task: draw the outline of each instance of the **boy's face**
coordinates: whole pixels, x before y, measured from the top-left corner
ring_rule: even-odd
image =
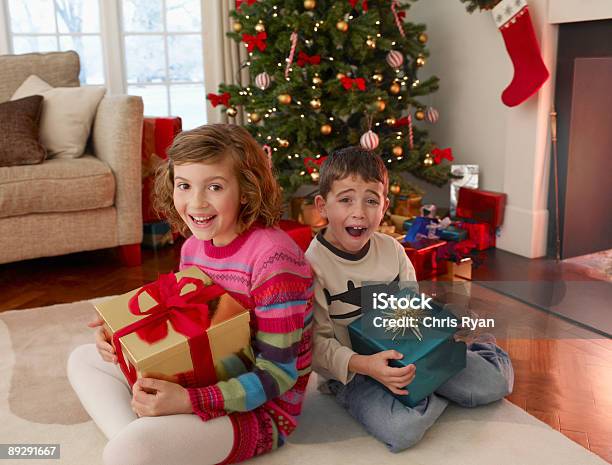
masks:
[[[340,180],[334,181],[331,189],[325,199],[320,195],[315,198],[315,204],[323,217],[327,219],[329,223],[324,236],[330,243],[339,249],[349,253],[359,252],[365,245],[378,227],[389,204],[389,199],[385,197],[383,182],[366,182],[360,175],[352,175]]]

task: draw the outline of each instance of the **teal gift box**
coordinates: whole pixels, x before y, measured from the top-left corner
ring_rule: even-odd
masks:
[[[400,352],[404,355],[403,359],[390,361],[391,366],[402,367],[414,364],[416,368],[415,378],[406,388],[410,394],[394,396],[405,405],[413,407],[466,366],[466,343],[455,341],[453,335],[460,327],[460,322],[453,314],[443,309],[442,306],[432,301],[432,310],[423,310],[421,320],[436,325],[441,325],[445,327],[431,327],[419,322],[418,331],[420,338],[407,328],[393,339],[394,334],[380,329],[372,329],[370,318],[381,314],[379,310],[367,310],[362,317],[352,322],[348,327],[352,348],[356,352],[363,355],[370,355],[383,351],[392,349]],[[402,290],[398,296],[402,295]]]
[[[458,242],[462,241],[466,239],[468,234],[467,230],[450,225],[446,228],[436,230],[436,234],[438,235],[441,240]],[[410,219],[404,221],[403,227],[405,231],[409,231],[412,225],[414,220]]]

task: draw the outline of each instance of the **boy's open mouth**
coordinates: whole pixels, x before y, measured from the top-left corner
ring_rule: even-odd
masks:
[[[189,215],[189,216],[194,223],[201,226],[208,225],[216,216],[217,215],[201,216],[195,216]]]
[[[359,237],[364,234],[367,230],[367,228],[365,227],[347,227],[345,228],[349,235],[353,237]]]

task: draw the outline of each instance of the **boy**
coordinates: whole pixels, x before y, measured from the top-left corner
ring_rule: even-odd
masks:
[[[398,452],[416,444],[444,410],[450,400],[468,408],[499,400],[511,392],[513,381],[512,365],[506,353],[490,339],[469,344],[466,368],[413,408],[407,407],[395,399],[394,394],[407,394],[409,385],[417,375],[414,365],[398,368],[389,366],[387,361],[403,358],[400,352],[389,350],[368,356],[357,354],[352,350],[347,326],[361,315],[361,287],[363,282],[371,281],[416,283],[415,271],[399,241],[375,231],[388,207],[388,173],[380,156],[357,147],[350,147],[333,153],[324,163],[320,171],[319,192],[314,202],[322,216],[328,219],[328,225],[312,242],[306,254],[315,272],[315,301],[313,369],[328,380],[321,386],[334,395],[339,403],[376,438],[385,443],[392,452]]]

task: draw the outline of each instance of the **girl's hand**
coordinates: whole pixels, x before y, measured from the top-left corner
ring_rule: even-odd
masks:
[[[349,370],[372,377],[388,388],[393,393],[399,395],[404,395],[408,394],[408,390],[403,389],[414,380],[416,368],[413,364],[400,368],[392,367],[388,365],[388,360],[398,360],[403,358],[404,355],[394,350],[387,350],[376,354],[367,356],[359,355],[353,355],[349,362]]]
[[[104,327],[104,322],[98,315],[94,320],[87,324],[91,328],[96,328],[95,335],[96,347],[103,360],[107,362],[116,364],[118,363],[114,348],[110,343],[112,337],[106,331]]]
[[[172,382],[151,378],[139,378],[133,386],[133,396],[131,404],[133,410],[139,417],[146,416],[157,416],[177,414],[185,414],[193,412],[192,405],[187,390],[181,386]]]

